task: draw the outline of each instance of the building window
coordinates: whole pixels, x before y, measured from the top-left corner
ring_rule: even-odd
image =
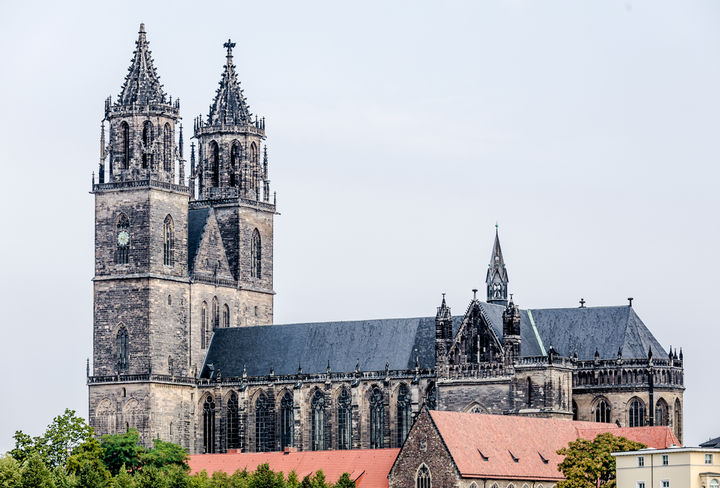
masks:
[[[312,450],[325,450],[325,397],[321,391],[317,390],[314,395],[311,402],[312,440]]]
[[[152,169],[153,161],[152,145],[154,138],[154,131],[152,123],[150,121],[146,121],[143,125],[142,139],[143,149],[142,163],[142,167],[146,169],[148,168]]]
[[[117,232],[117,245],[115,259],[115,264],[129,264],[129,258],[130,237],[129,230],[129,218],[124,214],[120,214],[117,220],[116,228]]]
[[[717,480],[719,479],[712,479],[709,484],[709,488],[720,488],[720,481]]]
[[[431,488],[431,480],[429,468],[423,464],[418,470],[416,477],[416,481],[415,486],[417,488]]]
[[[669,425],[669,420],[668,411],[669,409],[667,403],[663,399],[659,399],[656,404],[655,411],[654,425],[659,426],[665,426]]]
[[[712,464],[713,462],[713,454],[705,454],[705,464]]]
[[[206,302],[203,302],[201,308],[201,348],[204,349],[208,347],[209,339],[209,335],[207,315],[207,306]]]
[[[662,455],[662,465],[669,465],[669,456],[667,455]]]
[[[216,406],[212,396],[208,395],[205,400],[203,406],[203,448],[205,453],[215,453],[215,408]]]
[[[286,392],[281,401],[281,409],[280,413],[281,419],[281,448],[290,447],[294,446],[294,404],[292,396],[290,392]]]
[[[384,414],[383,395],[379,388],[374,388],[370,397],[370,448],[384,448]]]
[[[409,431],[411,422],[411,401],[409,389],[406,384],[401,384],[398,392],[397,409],[397,427],[398,441],[397,446],[401,447]]]
[[[121,165],[122,169],[128,169],[130,160],[130,131],[128,123],[123,121],[121,124]]]
[[[119,371],[127,371],[129,364],[129,338],[127,329],[123,326],[121,326],[116,337],[116,348],[117,366]]]
[[[679,398],[677,398],[674,403],[674,415],[675,433],[678,438],[682,440],[682,431],[683,433],[682,424],[682,409],[681,404]]]
[[[223,304],[223,327],[227,329],[230,325],[230,313],[229,308],[227,304]]]
[[[601,399],[595,406],[595,421],[602,423],[607,423],[611,422],[611,412],[610,407],[608,403],[605,399]]]
[[[239,143],[234,142],[231,148],[231,156],[230,161],[231,165],[230,178],[230,186],[234,187],[237,183],[237,179],[236,175],[241,159],[241,151]]]
[[[643,481],[638,481],[637,484],[637,488],[645,488],[645,482]]]
[[[241,447],[240,444],[239,427],[238,398],[236,392],[231,392],[227,405],[227,445],[228,449],[237,449]]]
[[[427,407],[431,410],[435,410],[437,406],[437,393],[436,388],[434,383],[431,383],[426,391],[425,400]]]
[[[163,167],[166,172],[170,172],[172,169],[172,140],[171,131],[169,123],[166,123],[164,127],[163,134]]]
[[[213,331],[219,328],[220,324],[219,311],[219,303],[217,297],[213,297],[212,304],[212,329]]]
[[[352,430],[352,420],[351,399],[347,390],[343,388],[338,398],[338,449],[350,449],[352,441],[351,428]]]
[[[574,420],[578,420],[578,408],[577,404],[573,399],[572,404],[572,419]]]
[[[661,484],[662,488],[670,488],[670,481],[668,480],[662,480]]]
[[[163,264],[166,266],[174,266],[174,224],[171,216],[167,215],[164,221],[163,228]]]
[[[645,425],[645,409],[644,405],[641,400],[635,398],[630,402],[629,411],[629,427],[640,427]]]
[[[272,445],[272,428],[271,407],[269,399],[265,394],[261,392],[256,400],[255,409],[255,423],[256,445],[256,452],[268,452],[273,450]]]
[[[211,181],[213,187],[218,187],[220,183],[220,171],[219,150],[219,146],[215,141],[211,141],[210,145],[211,161],[212,168]]]
[[[642,456],[638,456],[637,460],[638,464],[638,467],[644,467],[645,463],[644,462],[644,457]]]
[[[527,407],[530,407],[532,404],[532,382],[531,378],[527,378],[527,396],[526,398],[527,402]]]
[[[251,246],[251,277],[259,279],[261,276],[262,267],[261,263],[262,259],[261,238],[258,229],[254,229],[252,237]]]

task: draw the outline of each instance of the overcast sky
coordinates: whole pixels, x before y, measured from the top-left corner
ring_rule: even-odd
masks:
[[[444,291],[455,313],[463,313],[475,287],[482,288],[497,220],[515,300],[523,307],[573,307],[582,296],[590,306],[626,304],[631,295],[637,312],[664,347],[683,347],[686,361],[686,444],[696,444],[720,433],[717,299],[720,243],[718,182],[720,155],[720,4],[713,1],[569,1],[563,2],[231,2],[210,6],[201,2],[4,2],[0,8],[0,142],[2,234],[0,238],[0,370],[3,374],[0,407],[0,451],[10,448],[16,428],[35,434],[67,406],[87,416],[86,360],[92,349],[93,204],[89,176],[97,167],[104,98],[118,93],[130,62],[140,22],[145,22],[156,66],[169,95],[180,98],[188,136],[193,116],[207,112],[225,61],[223,41],[236,41],[235,60],[252,112],[266,117],[271,184],[278,197],[275,246],[276,323],[433,315]]]

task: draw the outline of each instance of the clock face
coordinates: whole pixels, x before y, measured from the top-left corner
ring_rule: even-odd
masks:
[[[128,232],[123,230],[124,231],[119,232],[118,237],[118,244],[121,246],[127,246],[129,242],[129,237],[130,237]]]

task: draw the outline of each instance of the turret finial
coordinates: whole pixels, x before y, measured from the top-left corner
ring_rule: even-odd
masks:
[[[236,43],[232,42],[231,39],[227,39],[229,40],[222,45],[227,49],[227,53],[226,57],[230,60],[231,60],[233,56],[232,54],[232,50],[236,45]]]

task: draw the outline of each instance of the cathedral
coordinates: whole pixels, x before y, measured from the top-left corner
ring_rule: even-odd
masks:
[[[428,303],[428,317],[275,325],[273,319],[273,223],[277,203],[270,189],[265,120],[251,113],[233,64],[233,43],[228,40],[220,82],[206,117],[195,118],[187,169],[179,102],[163,92],[142,24],[130,67],[117,99],[107,98],[102,126],[99,171],[91,183],[95,201],[95,242],[93,360],[87,371],[90,423],[99,436],[137,428],[144,445],[157,438],[178,443],[192,453],[246,452],[400,447],[422,408],[616,423],[621,426],[667,425],[682,439],[683,405],[683,353],[663,348],[629,304],[613,306],[542,309],[521,309],[508,291],[509,278],[497,230],[486,275],[485,301],[473,290],[465,310],[454,316],[443,295],[439,307]]]

